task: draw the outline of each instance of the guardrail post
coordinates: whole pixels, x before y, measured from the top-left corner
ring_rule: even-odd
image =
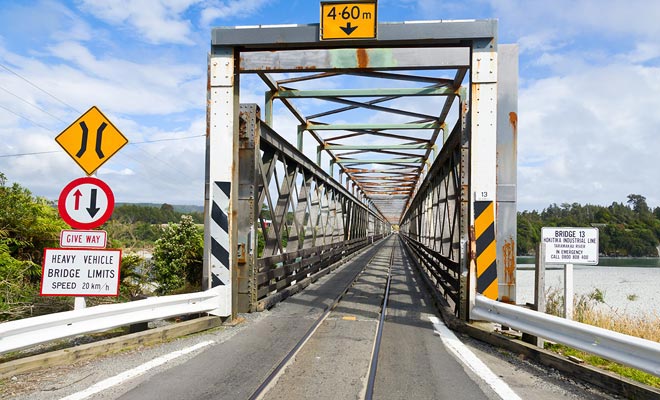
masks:
[[[237,259],[237,312],[254,312],[257,308],[257,293],[256,270],[258,234],[258,219],[260,211],[257,201],[257,175],[259,171],[260,143],[260,125],[257,120],[260,115],[260,108],[255,104],[240,104],[238,179],[239,184],[238,193],[237,240],[239,248]]]

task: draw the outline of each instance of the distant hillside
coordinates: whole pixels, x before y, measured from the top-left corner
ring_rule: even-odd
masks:
[[[611,256],[656,257],[660,255],[660,206],[652,209],[648,205],[644,196],[636,194],[629,194],[626,204],[614,202],[609,206],[572,204],[564,203],[560,205],[552,204],[541,212],[535,211],[528,211],[518,212],[517,221],[517,250],[519,255],[527,255],[534,254],[540,241],[541,227],[597,227],[599,231],[599,250],[601,254]]]
[[[174,206],[169,204],[137,203],[123,203],[116,206],[112,212],[111,220],[118,221],[131,224],[140,222],[150,224],[165,224],[171,222],[178,222],[183,214],[187,214],[192,216],[195,223],[199,224],[203,223],[203,207],[195,206]]]
[[[201,213],[205,210],[203,206],[191,205],[172,205],[174,211],[181,213],[186,213],[197,212]],[[116,203],[117,206],[126,205],[130,205],[142,207],[148,207],[161,208],[163,205],[163,203]]]

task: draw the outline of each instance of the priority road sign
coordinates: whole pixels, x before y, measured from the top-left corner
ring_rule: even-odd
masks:
[[[71,181],[62,191],[59,197],[58,204],[58,208],[61,218],[72,227],[78,229],[92,229],[101,225],[110,218],[114,207],[114,195],[110,188],[106,183],[95,177],[82,177]]]
[[[377,7],[376,0],[369,1],[335,1],[321,2],[321,13],[320,36],[321,40],[338,39],[372,39],[377,37]]]
[[[91,175],[125,145],[129,143],[127,139],[107,118],[96,106],[92,107],[56,137],[56,141],[88,175]]]

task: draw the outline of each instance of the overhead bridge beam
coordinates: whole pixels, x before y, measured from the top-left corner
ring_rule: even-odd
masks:
[[[320,49],[243,52],[240,56],[240,70],[247,73],[266,72],[275,69],[281,72],[300,72],[349,71],[358,70],[362,72],[376,70],[384,71],[391,70],[419,70],[468,68],[470,63],[470,50],[468,46],[440,48],[360,48]],[[376,78],[389,78],[382,74]]]
[[[431,144],[412,144],[390,145],[346,145],[330,144],[322,145],[322,149],[331,150],[394,150],[417,149],[427,149],[435,147]]]
[[[389,159],[348,159],[338,158],[334,160],[335,163],[342,164],[397,164],[420,163],[424,161],[420,157],[413,158],[409,158]]]
[[[326,97],[330,98],[343,97],[369,97],[392,96],[447,96],[458,95],[457,91],[451,87],[442,86],[440,87],[407,88],[362,89],[339,89],[307,90],[281,89],[272,95],[275,98],[321,98]]]
[[[335,130],[351,130],[349,131],[358,130],[371,130],[375,131],[382,130],[408,130],[431,129],[435,129],[440,128],[442,124],[435,122],[426,122],[424,123],[415,123],[393,124],[322,124],[308,123],[305,129],[310,130],[324,131]]]

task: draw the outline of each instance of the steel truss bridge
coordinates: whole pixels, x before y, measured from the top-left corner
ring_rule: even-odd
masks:
[[[470,291],[507,302],[515,302],[517,79],[517,45],[498,45],[496,20],[378,24],[378,39],[320,41],[318,25],[221,28],[213,29],[208,81],[206,287],[224,287],[226,299],[225,314],[259,310],[299,289],[306,279],[344,257],[396,230],[440,294],[460,318],[468,319]],[[258,105],[253,103],[255,90],[264,94]]]

